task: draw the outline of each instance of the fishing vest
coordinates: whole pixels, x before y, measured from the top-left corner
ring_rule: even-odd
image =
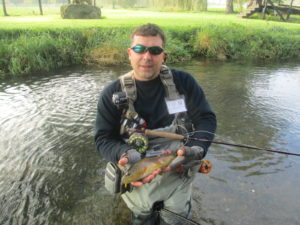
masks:
[[[128,109],[125,114],[127,118],[133,118],[138,115],[135,110],[134,107],[134,103],[137,97],[137,92],[136,87],[135,80],[133,76],[133,71],[131,71],[121,76],[120,75],[120,79],[122,90],[122,91],[126,93],[128,98]],[[166,98],[169,100],[175,100],[180,98],[180,96],[177,90],[173,80],[173,76],[171,71],[167,66],[163,65],[162,64],[160,71],[160,78],[164,86],[165,90]]]
[[[129,119],[140,118],[134,107],[134,103],[137,97],[137,91],[135,81],[133,74],[133,70],[119,77],[120,80],[122,91],[126,93],[128,100],[128,108],[123,113],[123,117]],[[168,101],[176,100],[182,98],[176,88],[171,70],[167,66],[163,65],[161,67],[159,76],[164,86],[165,92],[165,96]],[[177,133],[185,133],[192,130],[192,126],[190,122],[187,123],[188,120],[186,112],[181,112],[179,113],[175,113],[174,119],[171,125],[167,127],[157,129],[155,130]],[[122,135],[127,132],[124,127],[122,123],[121,125],[120,134]],[[160,138],[156,138],[156,142],[160,141],[165,142],[168,140]]]

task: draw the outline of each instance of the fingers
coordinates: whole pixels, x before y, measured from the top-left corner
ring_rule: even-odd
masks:
[[[143,185],[144,185],[144,183],[140,181],[133,181],[135,182],[131,182],[131,185],[135,187],[139,187]]]
[[[162,173],[171,171],[173,169],[169,166],[166,167],[161,170]]]
[[[177,156],[169,165],[170,168],[171,166],[171,169],[175,169],[179,166],[184,163],[186,159],[185,156]]]
[[[118,164],[123,166],[128,163],[128,158],[125,157],[121,158],[118,162]]]
[[[212,169],[208,169],[206,168],[200,167],[199,172],[204,174],[208,174],[211,170]]]
[[[184,150],[180,149],[177,151],[177,155],[179,156],[183,156],[184,154]]]
[[[161,153],[161,155],[171,155],[172,153],[172,151],[170,150],[162,150]]]
[[[184,167],[183,165],[179,165],[175,170],[176,172],[180,172],[183,171]]]
[[[145,183],[143,184],[148,183],[153,180],[156,175],[152,174],[151,174],[146,177],[142,179],[142,182]]]
[[[179,171],[176,169],[182,164],[185,159],[183,156],[184,156],[184,149],[178,149],[177,152],[177,157],[169,164],[170,165],[162,169],[162,172],[167,172],[173,170]],[[169,150],[164,150],[166,154],[167,153],[171,154],[173,153]]]
[[[201,173],[208,174],[212,169],[212,163],[208,160],[202,160],[201,165],[199,171]]]
[[[148,183],[152,181],[156,176],[162,172],[162,169],[158,168],[160,169],[158,169],[154,171],[149,175],[142,179],[143,184],[144,183]]]
[[[146,183],[148,183],[152,181],[156,176],[162,172],[162,169],[158,169],[156,170],[149,175],[144,178],[140,181],[137,181],[131,182],[131,185],[135,187],[139,187],[145,184]]]
[[[162,171],[162,169],[160,168],[156,170],[152,173],[152,174],[156,176],[157,175],[161,173]]]

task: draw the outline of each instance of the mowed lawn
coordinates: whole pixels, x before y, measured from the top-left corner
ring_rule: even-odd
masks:
[[[218,26],[233,24],[244,26],[246,27],[261,28],[280,27],[291,31],[300,32],[300,25],[296,23],[281,22],[256,19],[242,19],[236,14],[228,15],[221,11],[199,12],[162,12],[146,10],[142,10],[102,9],[102,19],[94,20],[62,19],[59,14],[59,8],[52,8],[49,10],[44,10],[44,16],[36,15],[31,14],[38,14],[38,8],[28,9],[12,9],[8,8],[8,12],[11,12],[11,16],[6,17],[2,16],[0,18],[0,29],[37,29],[42,28],[46,29],[67,28],[65,27],[74,28],[107,27],[123,27],[121,26],[133,27],[145,23],[154,23],[164,27],[174,28],[179,27],[198,27],[220,25]]]

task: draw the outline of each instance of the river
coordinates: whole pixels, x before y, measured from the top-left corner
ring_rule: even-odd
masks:
[[[105,85],[127,71],[129,66],[114,68],[82,68],[78,67],[49,74],[0,80],[0,225],[57,225],[128,224],[130,216],[122,201],[108,194],[104,187],[103,179],[106,162],[96,153],[93,138],[97,101],[100,93]],[[239,61],[229,62],[199,60],[188,63],[172,65],[178,69],[185,70],[193,74],[203,88],[212,107],[218,117],[218,128],[215,140],[252,145],[286,151],[300,153],[300,62],[278,63],[253,63]],[[300,204],[300,157],[212,144],[207,157],[213,164],[213,171],[209,175],[198,174],[194,183],[193,202],[193,219],[201,224],[226,225],[249,225],[256,224],[265,225],[300,224],[299,208]]]

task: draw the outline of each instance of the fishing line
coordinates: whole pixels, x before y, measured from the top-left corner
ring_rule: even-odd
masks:
[[[216,136],[217,136],[216,134],[211,132],[202,130],[197,130],[199,131],[188,132],[186,136],[185,135],[186,139],[187,139],[206,142],[210,142],[216,144],[231,146],[237,147],[246,148],[254,150],[268,151],[269,152],[278,153],[283,154],[296,156],[300,156],[300,154],[298,153],[289,152],[285,152],[273,149],[263,148],[250,145],[242,144],[236,144],[228,142],[218,141],[211,140],[198,138],[194,138],[189,135],[190,134],[194,134],[199,132],[200,133],[207,133],[212,134]]]
[[[287,152],[276,150],[275,149],[263,148],[250,145],[242,144],[236,144],[228,142],[220,141],[216,141],[203,138],[197,138],[186,136],[179,134],[168,132],[163,131],[147,130],[149,129],[144,130],[134,129],[136,133],[137,132],[145,133],[146,135],[153,136],[169,138],[171,138],[186,141],[186,139],[189,140],[193,140],[205,142],[208,142],[216,144],[231,146],[237,147],[246,148],[254,150],[269,151],[267,152],[278,153],[283,154],[296,156],[300,156],[300,154],[299,153]]]
[[[206,133],[211,134],[217,136],[219,136],[215,133],[203,130],[198,130],[196,131],[189,132],[185,133],[187,134],[190,135],[188,134],[202,133]]]
[[[289,152],[285,152],[273,149],[263,148],[258,147],[249,145],[241,144],[236,144],[227,142],[217,141],[205,139],[197,138],[193,138],[189,137],[190,140],[196,140],[206,142],[210,142],[216,144],[231,146],[237,147],[246,148],[254,150],[266,151],[274,153],[286,154],[287,155],[300,156],[300,154],[298,153]]]

